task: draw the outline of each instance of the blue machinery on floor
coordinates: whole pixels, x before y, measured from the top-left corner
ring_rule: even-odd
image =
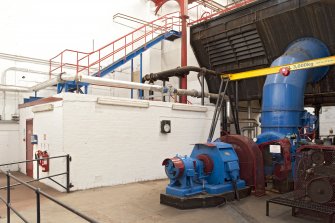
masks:
[[[231,145],[223,142],[211,142],[213,143],[199,144],[195,145],[190,157],[184,156],[177,156],[173,158],[164,160],[163,164],[165,167],[165,171],[170,180],[170,183],[166,189],[167,194],[178,196],[190,196],[205,192],[209,194],[222,194],[231,191],[236,191],[239,189],[245,188],[245,181],[241,180],[239,176],[239,167],[238,158],[236,153]],[[238,198],[238,193],[236,195]]]
[[[303,38],[295,41],[289,46],[284,54],[272,63],[272,67],[283,66],[277,73],[267,77],[263,90],[263,99],[261,121],[262,133],[255,140],[257,144],[256,148],[262,152],[264,165],[263,170],[265,177],[272,177],[282,182],[293,182],[293,173],[297,148],[303,145],[311,142],[310,135],[315,129],[316,117],[312,115],[304,110],[304,94],[306,83],[315,83],[324,77],[329,70],[329,66],[306,66],[307,69],[296,70],[289,67],[285,67],[285,65],[299,62],[328,57],[330,54],[326,46],[320,41],[314,38]],[[176,157],[164,160],[165,171],[170,180],[170,182],[166,189],[166,194],[179,197],[187,197],[205,192],[209,194],[220,194],[236,190],[245,187],[245,180],[240,178],[239,158],[234,150],[234,145],[218,142],[211,142],[213,131],[212,127],[208,144],[196,144],[190,157],[176,155]],[[217,117],[215,114],[213,120],[216,126]],[[222,80],[219,92],[222,92]],[[217,101],[216,109],[220,106]],[[254,171],[255,178],[258,173]]]

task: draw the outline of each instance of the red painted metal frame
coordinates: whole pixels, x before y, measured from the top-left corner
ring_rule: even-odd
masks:
[[[52,73],[63,73],[66,66],[75,66],[77,75],[81,73],[91,74],[92,68],[95,68],[99,72],[101,69],[102,63],[111,58],[111,60],[107,63],[111,63],[119,59],[125,57],[127,53],[144,44],[158,36],[172,30],[181,31],[180,18],[171,13],[150,22],[104,46],[90,53],[66,49],[51,59],[50,60],[50,78]],[[65,56],[69,60],[65,64],[64,60]],[[53,64],[59,65],[53,68]]]
[[[213,12],[209,15],[207,16],[201,17],[193,21],[189,22],[189,24],[187,25],[191,26],[196,24],[210,19],[217,16],[228,12],[244,6],[246,5],[254,2],[258,0],[245,0],[234,4],[229,5],[229,6],[222,10],[214,13]]]
[[[213,10],[207,11],[203,11],[204,6],[200,4],[194,6],[188,9],[188,4],[195,2],[195,0],[175,0],[179,3],[181,10],[180,12],[175,12],[165,15],[150,22],[106,45],[92,52],[83,52],[67,49],[57,55],[49,60],[49,73],[51,78],[52,74],[64,73],[67,68],[71,67],[76,69],[76,76],[80,73],[89,75],[98,72],[98,75],[103,66],[110,64],[121,58],[125,58],[128,53],[158,36],[172,30],[181,31],[182,35],[181,58],[181,66],[187,66],[187,27],[212,18],[216,16],[255,1],[256,0],[245,0],[230,6],[223,10],[222,11],[213,13]],[[180,85],[181,89],[187,89],[187,81],[186,76],[181,78]],[[156,4],[157,10],[169,0],[153,0]],[[192,12],[196,14],[195,20],[190,20],[187,15]],[[187,103],[187,97],[182,95],[179,102]]]

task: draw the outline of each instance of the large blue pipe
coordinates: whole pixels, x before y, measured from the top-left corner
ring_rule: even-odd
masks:
[[[266,80],[263,90],[263,97],[261,121],[262,134],[258,136],[257,143],[261,143],[284,138],[288,136],[296,135],[299,137],[298,127],[303,127],[306,117],[306,113],[304,110],[304,92],[307,83],[313,83],[319,81],[327,74],[329,67],[321,67],[312,69],[293,71],[286,77],[280,74],[269,75]],[[319,40],[314,38],[304,38],[293,42],[289,46],[284,54],[273,62],[271,66],[281,66],[288,64],[330,56],[329,51],[325,44]],[[294,148],[290,151],[294,152]]]

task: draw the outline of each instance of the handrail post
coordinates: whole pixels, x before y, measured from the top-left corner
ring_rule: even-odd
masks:
[[[7,223],[10,223],[11,222],[10,217],[10,211],[11,213],[10,204],[11,200],[10,191],[11,187],[10,189],[10,174],[8,170],[6,175],[7,179]]]
[[[126,59],[127,51],[127,37],[125,35],[125,57]]]
[[[52,59],[50,59],[49,62],[49,79],[51,79],[52,71]]]
[[[39,161],[35,162],[37,163],[37,178],[39,181]],[[33,161],[33,163],[34,163],[34,162]]]
[[[36,215],[37,213],[36,218],[36,222],[39,223],[41,222],[40,207],[40,188],[36,188],[35,192],[36,194]]]
[[[63,71],[63,52],[61,55],[61,60],[60,69],[61,69],[60,73],[64,72]]]
[[[89,71],[90,73],[90,54],[88,57],[88,68],[87,66],[88,72],[87,70],[88,73],[88,77],[90,75]]]
[[[101,70],[101,66],[100,68],[101,60],[101,52],[99,49],[99,63],[98,67],[99,66],[98,71],[98,75],[100,78]]]
[[[70,191],[71,184],[70,183],[70,164],[71,158],[69,154],[67,154],[66,159],[66,189],[68,194]]]

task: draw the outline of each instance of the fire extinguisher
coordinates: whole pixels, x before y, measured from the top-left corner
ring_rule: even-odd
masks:
[[[42,168],[42,172],[49,172],[49,155],[47,151],[43,151],[39,150],[35,152],[37,153],[35,154],[37,159],[41,159],[38,162],[38,163]]]

